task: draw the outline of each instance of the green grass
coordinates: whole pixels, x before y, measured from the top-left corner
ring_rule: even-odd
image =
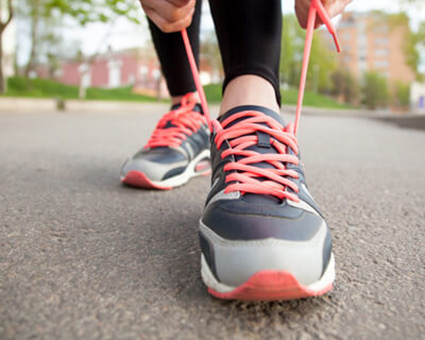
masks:
[[[13,77],[8,79],[8,91],[5,96],[40,98],[71,99],[78,99],[78,87],[66,85],[51,80],[41,79],[26,79],[22,77]],[[156,98],[132,93],[132,87],[124,87],[115,89],[87,88],[87,100],[106,100],[129,101],[137,101],[141,102],[156,101]],[[352,108],[347,105],[338,103],[332,98],[320,94],[306,91],[303,105],[320,108],[349,109]],[[222,94],[221,85],[213,84],[204,86],[206,96],[209,103],[219,103],[222,98]],[[291,89],[282,92],[282,103],[286,105],[296,105],[298,93],[297,89]]]
[[[13,77],[8,79],[8,90],[5,96],[20,97],[43,98],[70,99],[78,99],[78,87],[66,85],[51,80],[41,79],[26,79],[22,77]],[[143,102],[148,101],[156,101],[156,98],[132,93],[132,87],[125,87],[121,88],[112,89],[90,88],[87,89],[87,100],[107,100],[130,101],[139,101]]]
[[[325,95],[313,92],[306,91],[304,97],[303,105],[306,106],[319,108],[338,109],[348,109],[353,108],[346,104],[340,104],[334,99]],[[282,92],[282,104],[287,105],[296,105],[298,97],[298,89],[290,89]]]
[[[53,81],[41,79],[26,79],[22,77],[13,77],[8,79],[8,84],[6,96],[24,97],[41,98],[56,98],[69,99],[78,97],[78,88],[76,87],[64,85]]]
[[[316,107],[319,108],[342,109],[350,109],[351,107],[345,104],[341,104],[337,102],[332,98],[324,95],[312,92],[306,91],[304,98],[304,106]],[[205,91],[208,102],[212,103],[216,103],[220,102],[222,97],[221,92],[221,85],[205,85]],[[282,104],[287,105],[296,105],[298,96],[298,90],[294,89],[290,89],[282,92]]]
[[[212,84],[204,86],[204,89],[207,100],[210,103],[220,103],[222,98],[222,89],[221,85],[215,84]]]

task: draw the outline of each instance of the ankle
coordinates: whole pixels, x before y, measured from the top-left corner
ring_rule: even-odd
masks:
[[[181,103],[183,97],[187,95],[187,94],[185,95],[175,96],[171,96],[171,106],[176,105]],[[192,92],[194,93],[190,93],[190,100],[195,100],[199,103],[200,102],[200,98],[197,92]]]
[[[231,109],[239,106],[252,105],[261,106],[272,110],[276,112],[280,112],[280,109],[276,99],[275,91],[271,83],[262,77],[254,75],[244,75],[235,78],[228,84],[224,93],[222,103],[220,108],[219,117]]]

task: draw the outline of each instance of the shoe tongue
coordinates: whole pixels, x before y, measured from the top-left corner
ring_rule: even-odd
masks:
[[[203,113],[203,111],[201,106],[198,102],[191,111],[200,112],[202,115]],[[175,110],[181,107],[182,106],[179,102],[178,104],[175,104],[171,106],[171,111]]]
[[[272,118],[278,122],[283,126],[285,126],[283,119],[280,114],[270,109],[261,106],[251,105],[246,105],[242,106],[239,106],[232,109],[228,111],[218,119],[221,123],[222,122],[232,115],[243,111],[255,111],[260,112]],[[244,117],[235,121],[228,125],[229,127],[233,125],[238,122],[247,118]]]
[[[200,104],[196,104],[192,110],[192,111],[201,113],[203,116],[203,111],[201,106]],[[175,126],[170,119],[166,124],[163,128],[163,129],[167,129],[170,128],[175,127]],[[170,111],[173,111],[179,109],[181,106],[181,104],[179,103],[177,104],[172,105]]]
[[[221,123],[233,114],[244,111],[253,111],[260,112],[272,118],[278,122],[283,126],[285,126],[282,117],[277,113],[272,110],[259,106],[248,105],[237,107],[226,112],[223,116],[218,119]],[[270,143],[270,136],[263,132],[258,131],[252,135],[256,134],[258,138],[258,144],[246,149],[251,150],[261,154],[278,154],[278,152]],[[270,195],[254,194],[248,193],[243,196],[244,200],[254,203],[263,204],[271,203],[280,204],[281,200],[277,197]],[[267,162],[256,163],[250,164],[261,168],[265,168],[274,169],[274,166]],[[225,127],[227,128],[237,124],[250,117],[245,117],[238,119]],[[235,156],[237,161],[245,157]],[[263,125],[268,127],[267,123],[260,123]],[[260,181],[267,180],[260,177]]]

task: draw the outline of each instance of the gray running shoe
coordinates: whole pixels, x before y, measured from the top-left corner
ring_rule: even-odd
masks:
[[[209,138],[210,134],[205,117],[199,104],[190,98],[191,94],[184,96],[181,103],[172,107],[170,112],[166,113],[158,123],[146,146],[139,151],[130,159],[126,161],[121,170],[121,181],[125,184],[142,188],[169,189],[185,184],[193,177],[210,174],[210,161]]]
[[[200,224],[200,241],[202,253],[202,277],[211,294],[221,299],[262,300],[284,300],[321,295],[332,289],[335,273],[330,231],[320,211],[308,190],[301,161],[293,124],[284,125],[280,115],[266,108],[255,106],[241,106],[231,110],[218,120],[213,122],[214,132],[211,138],[212,186]]]

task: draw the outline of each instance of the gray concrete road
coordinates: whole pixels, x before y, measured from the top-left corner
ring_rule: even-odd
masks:
[[[289,302],[255,303],[217,301],[208,295],[200,279],[200,253],[197,240],[197,225],[209,187],[208,178],[198,178],[178,190],[166,192],[136,190],[121,186],[118,180],[120,166],[125,159],[145,143],[164,106],[157,106],[151,112],[133,113],[0,113],[0,339],[308,339],[425,339],[425,215],[425,133],[389,123],[360,118],[315,116],[309,115],[302,118],[300,140],[311,190],[323,208],[333,232],[338,273],[335,290],[325,297]]]

